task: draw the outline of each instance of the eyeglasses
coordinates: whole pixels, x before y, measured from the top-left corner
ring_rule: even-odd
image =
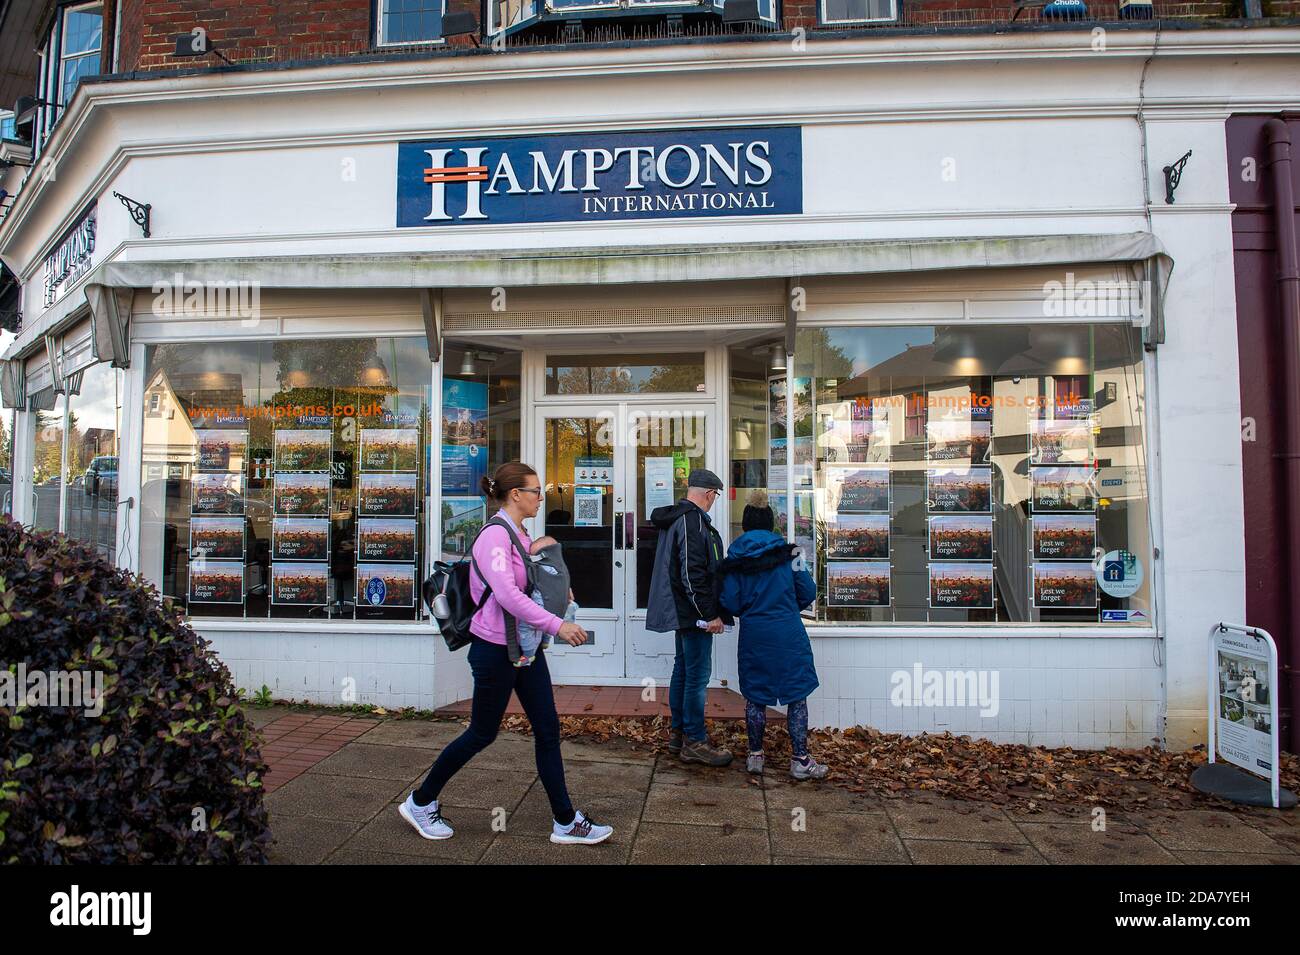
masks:
[[[522,487],[515,489],[521,491],[519,492],[534,494],[540,498],[543,489],[539,487],[531,488],[524,488]]]

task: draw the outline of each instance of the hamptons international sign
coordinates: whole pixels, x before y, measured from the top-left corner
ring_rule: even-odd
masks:
[[[802,213],[802,140],[799,126],[699,130],[627,132],[406,142],[398,144],[397,227],[419,227],[466,224],[525,223],[792,214]]]

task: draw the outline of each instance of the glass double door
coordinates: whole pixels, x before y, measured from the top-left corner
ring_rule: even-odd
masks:
[[[561,542],[579,610],[578,620],[590,634],[588,644],[575,648],[553,644],[549,665],[557,680],[574,682],[664,680],[672,666],[673,636],[646,632],[645,615],[659,531],[650,520],[652,510],[684,498],[690,469],[710,466],[713,404],[626,400],[598,405],[549,405],[538,409],[534,418],[539,434],[543,506],[534,524],[534,538],[543,533]]]

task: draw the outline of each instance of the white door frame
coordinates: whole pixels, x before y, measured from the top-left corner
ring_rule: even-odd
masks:
[[[524,460],[536,467],[545,486],[546,431],[542,422],[552,417],[597,417],[610,414],[618,437],[615,443],[614,512],[622,514],[637,506],[635,457],[626,441],[629,417],[647,408],[671,411],[700,411],[706,415],[706,465],[717,472],[725,459],[726,346],[686,344],[653,349],[655,353],[705,352],[705,392],[697,393],[585,395],[545,395],[546,346],[527,348],[523,354],[521,374]],[[597,629],[597,646],[572,648],[554,642],[548,651],[557,683],[641,685],[647,676],[665,684],[671,671],[675,645],[671,634],[647,634],[644,629],[645,612],[635,610],[636,565],[633,540],[625,540],[625,548],[614,551],[615,570],[614,609],[579,613],[578,621]],[[548,350],[585,355],[624,353],[635,350],[634,344],[581,348],[561,344]],[[620,658],[597,663],[605,634]],[[726,505],[716,505],[711,513],[726,538]],[[542,513],[529,529],[534,537],[544,532]]]

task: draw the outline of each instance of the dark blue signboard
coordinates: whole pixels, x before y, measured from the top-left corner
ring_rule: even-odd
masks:
[[[759,127],[704,130],[625,132],[407,142],[398,144],[397,227],[731,216],[797,214],[802,212],[802,144],[800,127]]]

